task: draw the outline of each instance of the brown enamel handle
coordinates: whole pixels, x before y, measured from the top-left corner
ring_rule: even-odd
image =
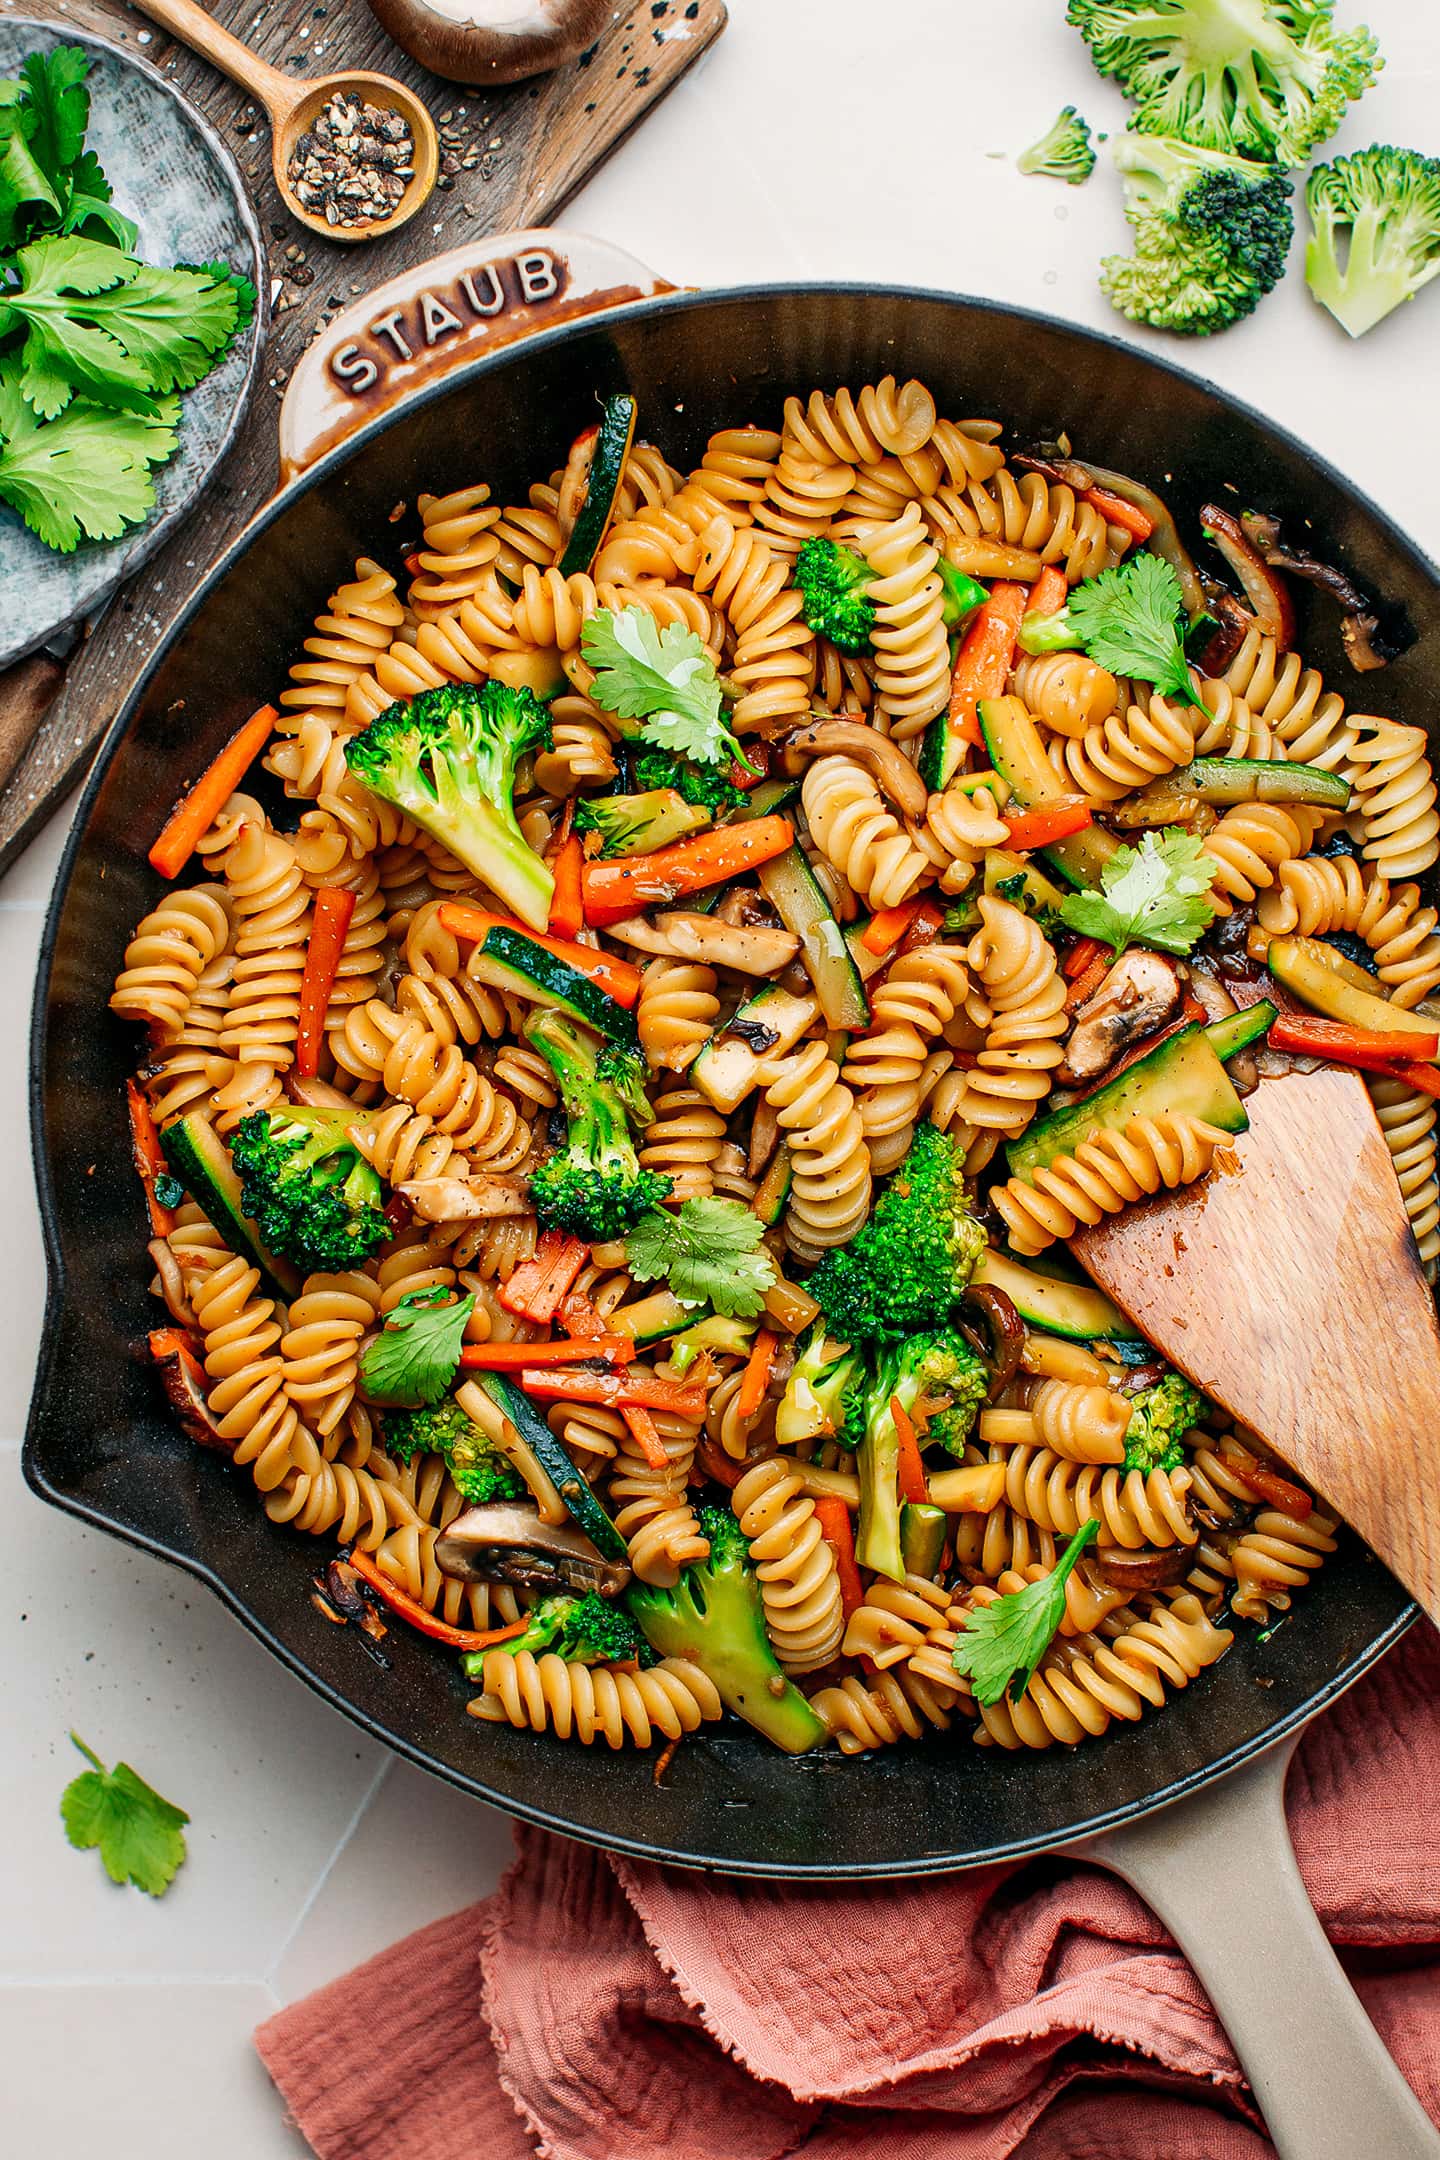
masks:
[[[281,483],[294,479],[368,420],[464,363],[544,329],[675,288],[624,251],[589,236],[537,228],[479,239],[402,273],[344,311],[308,346],[287,387],[280,414]]]
[[[134,6],[251,93],[266,107],[274,126],[284,120],[312,86],[306,82],[295,82],[261,59],[239,39],[219,25],[195,0],[130,0]]]

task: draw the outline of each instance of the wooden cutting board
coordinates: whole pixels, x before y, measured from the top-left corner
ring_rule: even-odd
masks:
[[[63,669],[43,654],[0,677],[0,873],[83,773],[132,681],[212,561],[276,486],[278,399],[311,338],[363,292],[426,260],[492,232],[548,223],[726,26],[725,0],[647,0],[619,6],[615,23],[588,55],[534,82],[479,93],[441,80],[407,59],[358,0],[256,9],[253,0],[206,0],[212,13],[266,59],[298,78],[352,66],[389,72],[420,91],[442,131],[442,177],[430,205],[397,234],[362,248],[336,246],[308,233],[287,217],[274,186],[264,114],[237,87],[115,0],[21,0],[21,11],[126,43],[173,79],[231,145],[251,186],[270,256],[270,340],[262,387],[215,488],[173,541],[118,596]]]

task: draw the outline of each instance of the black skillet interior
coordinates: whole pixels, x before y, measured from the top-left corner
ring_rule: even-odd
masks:
[[[1016,1759],[974,1749],[965,1733],[860,1759],[785,1759],[742,1729],[687,1743],[657,1790],[648,1757],[566,1746],[470,1721],[454,1659],[398,1629],[389,1636],[390,1670],[377,1669],[353,1634],[320,1622],[306,1595],[319,1546],[266,1522],[247,1480],[189,1445],[168,1420],[141,1348],[151,1321],[140,1192],[127,1161],[121,1088],[136,1048],[105,1003],[129,930],[156,895],[144,852],[178,787],[246,714],[277,692],[319,606],[361,552],[397,562],[414,516],[391,522],[393,506],[487,476],[501,501],[558,464],[601,393],[627,386],[639,396],[642,431],[683,467],[718,425],[777,420],[783,395],[796,388],[917,375],[934,387],[942,412],[1003,417],[1012,445],[1069,431],[1080,453],[1162,488],[1192,539],[1198,506],[1211,496],[1282,511],[1288,529],[1409,610],[1419,642],[1389,673],[1362,687],[1345,669],[1327,610],[1303,607],[1303,649],[1355,702],[1425,723],[1424,684],[1440,651],[1440,583],[1421,555],[1343,480],[1279,431],[1205,384],[1129,349],[1038,316],[939,295],[817,288],[771,289],[649,303],[473,366],[325,462],[215,575],[137,691],[87,792],[61,874],[37,989],[33,1073],[36,1150],[53,1281],[24,1463],[41,1496],[193,1571],[320,1694],[413,1760],[522,1816],[609,1847],[734,1871],[822,1878],[931,1871],[1043,1848],[1173,1798],[1252,1752],[1341,1688],[1403,1630],[1412,1612],[1393,1580],[1352,1541],[1266,1642],[1247,1629],[1232,1654],[1156,1717],[1079,1751]]]

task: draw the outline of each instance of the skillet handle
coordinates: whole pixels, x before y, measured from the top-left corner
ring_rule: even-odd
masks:
[[[1297,1867],[1285,1818],[1283,1785],[1298,1736],[1292,1736],[1245,1768],[1183,1801],[1068,1850],[1120,1876],[1143,1897],[1174,1937],[1205,1987],[1241,2062],[1281,2160],[1352,2160],[1367,2152],[1393,2160],[1438,2160],[1440,2137],[1356,1997],[1320,1926]]]
[[[464,363],[535,332],[676,288],[621,249],[581,234],[535,228],[484,237],[402,272],[344,310],[314,340],[295,367],[280,409],[281,485],[293,479],[365,422]]]

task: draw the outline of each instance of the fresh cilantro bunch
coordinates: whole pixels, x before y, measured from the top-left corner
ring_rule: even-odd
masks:
[[[984,1705],[996,1704],[1008,1693],[1012,1701],[1018,1701],[1066,1614],[1065,1583],[1089,1542],[1098,1534],[1099,1521],[1092,1519],[1080,1525],[1051,1573],[1017,1591],[1007,1594],[968,1612],[951,1656],[955,1671],[971,1679],[976,1700]]]
[[[99,1849],[107,1873],[117,1885],[129,1882],[154,1898],[163,1895],[188,1854],[183,1829],[190,1819],[185,1812],[163,1798],[125,1762],[108,1771],[97,1755],[72,1730],[70,1740],[93,1767],[75,1777],[61,1795],[60,1810],[68,1841],[78,1850]]]
[[[70,553],[83,539],[111,539],[145,518],[154,506],[153,470],[175,453],[179,410],[172,393],[194,387],[254,316],[255,288],[221,262],[158,268],[135,258],[136,228],[110,201],[110,186],[94,155],[83,147],[89,112],[87,55],[76,47],[28,56],[18,78],[0,80],[0,495],[48,547]]]
[[[1218,912],[1210,892],[1220,867],[1205,853],[1200,839],[1177,828],[1160,835],[1145,833],[1138,847],[1120,846],[1101,871],[1102,890],[1067,894],[1059,912],[1070,929],[1111,945],[1117,957],[1130,943],[1144,944],[1178,955],[1188,954]]]
[[[685,1201],[678,1210],[651,1209],[626,1235],[627,1263],[634,1278],[644,1282],[664,1276],[675,1295],[685,1303],[708,1304],[720,1315],[745,1318],[758,1313],[777,1278],[774,1260],[763,1246],[764,1226],[752,1210],[737,1201],[700,1196]]]
[[[721,686],[713,664],[698,634],[678,622],[661,628],[644,608],[597,611],[582,632],[582,654],[596,674],[590,693],[598,704],[623,719],[641,720],[640,734],[647,742],[708,767],[736,763],[751,771],[740,745],[723,718]]]
[[[369,1340],[360,1358],[359,1379],[368,1398],[381,1404],[412,1409],[433,1404],[448,1391],[458,1368],[465,1327],[475,1304],[473,1292],[453,1301],[444,1285],[405,1294],[390,1311],[380,1332]]]

